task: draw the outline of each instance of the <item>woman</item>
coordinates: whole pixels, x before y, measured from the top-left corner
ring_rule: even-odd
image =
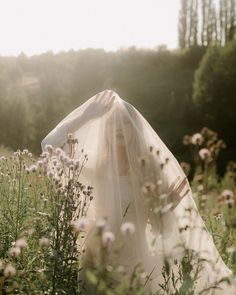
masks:
[[[127,244],[120,250],[119,257],[115,257],[114,261],[125,266],[126,271],[130,274],[137,263],[141,262],[146,272],[151,274],[147,286],[147,291],[156,292],[161,290],[159,284],[163,283],[162,273],[165,259],[172,263],[172,270],[177,277],[178,271],[172,262],[183,257],[185,248],[198,254],[198,258],[204,260],[199,271],[200,276],[196,279],[195,294],[199,294],[202,290],[210,288],[207,294],[235,294],[235,287],[224,282],[218,285],[219,289],[210,289],[223,278],[231,276],[232,273],[223,262],[206,227],[197,210],[188,181],[175,158],[141,114],[131,105],[120,98],[118,94],[111,90],[106,90],[92,97],[62,120],[45,138],[42,142],[42,149],[47,144],[66,149],[66,142],[68,133],[72,133],[88,156],[88,161],[82,171],[82,182],[86,182],[94,187],[94,199],[87,216],[92,220],[106,218],[112,232],[118,233],[122,222],[128,222],[134,224],[135,230]],[[92,253],[93,240],[87,240],[87,252]],[[80,156],[78,149],[75,153],[75,158]],[[122,239],[117,235],[117,245]],[[170,283],[169,290],[173,288]]]

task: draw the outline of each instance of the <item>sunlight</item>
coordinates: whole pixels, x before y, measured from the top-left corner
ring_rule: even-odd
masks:
[[[90,47],[95,48],[103,48],[107,50],[113,50],[130,46],[154,48],[165,43],[170,48],[177,48],[177,28],[179,5],[179,0],[167,0],[163,1],[157,0],[131,0],[127,1],[123,0],[118,1],[112,0],[88,0],[84,1],[78,0],[71,0],[67,1],[63,0],[58,1],[52,0],[51,1],[23,0],[19,1],[11,0],[0,2],[0,32],[1,38],[0,55],[16,55],[23,51],[25,53],[30,55],[44,52],[50,50],[57,52],[63,50],[86,48]]]

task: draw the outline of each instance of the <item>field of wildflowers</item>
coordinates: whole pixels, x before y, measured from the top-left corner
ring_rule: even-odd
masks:
[[[82,149],[80,159],[73,159],[73,147],[77,143],[69,135],[68,142],[70,149],[69,155],[59,148],[53,149],[50,145],[37,159],[27,150],[12,152],[2,147],[0,151],[0,294],[105,294],[109,295],[118,294],[144,294],[144,287],[149,277],[139,265],[135,268],[131,277],[126,276],[123,266],[115,267],[107,263],[107,256],[116,237],[112,232],[106,229],[106,220],[100,220],[95,225],[98,254],[94,259],[93,263],[88,264],[84,259],[86,251],[85,246],[85,233],[89,226],[86,216],[90,203],[93,199],[93,186],[85,186],[80,181],[80,174],[87,160],[87,156]],[[194,197],[203,218],[225,263],[236,273],[236,162],[228,162],[224,176],[220,178],[217,174],[217,161],[220,151],[226,147],[224,141],[218,138],[217,133],[205,127],[198,133],[184,137],[183,142],[193,155],[194,167],[182,161],[181,165],[187,176],[192,168],[195,174],[191,181]],[[168,282],[172,274],[167,262],[163,270],[164,283],[162,286],[163,294],[192,294],[194,289],[194,277],[189,275],[191,264],[186,259],[181,262],[181,286],[171,293],[168,288]],[[127,222],[122,224],[120,230],[122,235],[127,238],[134,233],[135,229],[132,223]],[[186,253],[188,258],[191,253]]]

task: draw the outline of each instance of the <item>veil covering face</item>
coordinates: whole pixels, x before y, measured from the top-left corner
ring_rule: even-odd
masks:
[[[166,257],[174,264],[174,260],[183,256],[183,247],[197,253],[201,259],[205,260],[196,285],[196,293],[226,276],[233,274],[224,263],[215,246],[213,240],[197,210],[189,184],[183,171],[176,159],[147,121],[132,105],[120,98],[118,94],[111,90],[106,90],[93,96],[63,119],[42,141],[42,150],[48,143],[54,147],[61,147],[67,152],[67,134],[72,133],[74,138],[78,138],[78,147],[75,153],[74,157],[79,159],[82,148],[87,155],[88,160],[81,173],[81,183],[94,186],[94,198],[91,203],[87,217],[94,221],[106,218],[111,230],[117,235],[117,243],[122,240],[119,230],[122,222],[130,222],[134,224],[136,230],[128,240],[116,259],[116,261],[123,264],[130,272],[140,261],[147,273],[152,273],[149,286],[151,291],[157,291],[162,280],[162,268]],[[224,283],[220,291],[214,290],[214,294],[222,294],[223,290],[229,294],[235,294],[235,289],[231,286]],[[87,238],[87,247],[92,251],[93,241]]]

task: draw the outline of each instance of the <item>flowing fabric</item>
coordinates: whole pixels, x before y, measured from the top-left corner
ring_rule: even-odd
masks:
[[[194,202],[191,189],[184,173],[176,159],[147,121],[132,105],[120,98],[118,94],[111,90],[106,90],[93,96],[63,119],[42,141],[42,150],[48,143],[54,147],[60,147],[67,151],[67,136],[70,132],[79,142],[74,158],[79,158],[82,148],[87,155],[88,160],[81,173],[82,181],[94,187],[94,197],[88,213],[88,218],[93,221],[106,217],[112,231],[117,234],[123,221],[132,222],[136,229],[134,233],[125,246],[116,261],[125,264],[129,273],[137,263],[141,262],[146,272],[151,273],[150,280],[147,286],[147,291],[156,292],[161,290],[159,284],[163,282],[162,271],[166,257],[172,264],[173,271],[175,271],[175,260],[182,257],[184,248],[195,251],[203,261],[199,277],[196,281],[195,294],[199,294],[202,289],[208,288],[225,276],[230,277],[232,273],[225,264],[219,254]],[[225,282],[218,285],[222,288],[202,294],[236,294],[234,282],[230,285]],[[88,238],[87,246],[92,252],[92,243]]]

